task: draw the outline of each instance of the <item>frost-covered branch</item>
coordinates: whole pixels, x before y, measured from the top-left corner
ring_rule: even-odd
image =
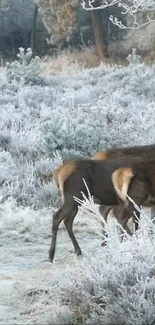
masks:
[[[111,6],[118,4],[121,1],[115,0],[110,1],[112,2],[102,1],[102,4],[98,6],[95,6],[95,2],[97,1],[93,0],[88,0],[90,1],[81,0],[81,4],[83,8],[83,9],[88,10],[93,10],[104,9]]]
[[[154,14],[155,8],[155,0],[128,0],[127,2],[123,1],[116,0],[102,1],[101,2],[99,6],[95,6],[96,0],[91,0],[87,1],[83,0],[81,2],[83,9],[88,10],[93,10],[104,9],[112,6],[117,5],[121,10],[122,15],[127,15],[131,17],[132,21],[132,22],[131,26],[124,25],[121,20],[120,20],[112,15],[109,18],[115,25],[122,29],[136,29],[151,23],[155,21],[155,12]],[[139,13],[145,14],[145,22],[141,22],[139,18],[140,17]]]

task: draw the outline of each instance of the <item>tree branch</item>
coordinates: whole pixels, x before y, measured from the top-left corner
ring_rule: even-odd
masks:
[[[117,26],[122,29],[137,29],[150,23],[155,22],[155,18],[152,19],[149,14],[150,11],[152,13],[155,9],[155,0],[128,0],[128,4],[123,1],[117,0],[108,0],[110,1],[103,0],[101,5],[99,6],[95,6],[95,1],[97,0],[92,0],[84,1],[86,0],[81,0],[81,4],[84,10],[94,10],[103,9],[116,5],[121,8],[121,11],[122,15],[129,15],[132,19],[132,26],[128,26],[123,24],[118,18],[112,15],[109,17],[110,21]],[[143,23],[139,23],[137,17],[140,12],[146,13],[146,21]]]

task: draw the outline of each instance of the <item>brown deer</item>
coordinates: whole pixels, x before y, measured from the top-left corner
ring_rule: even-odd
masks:
[[[137,146],[129,147],[115,148],[101,151],[92,156],[91,159],[100,160],[108,160],[120,158],[126,156],[139,156],[143,158],[144,157],[155,157],[155,143],[151,145]],[[106,222],[107,220],[108,215],[111,210],[113,211],[113,215],[116,215],[119,208],[111,206],[106,206],[100,205],[99,208],[100,213],[104,218]],[[147,200],[149,201],[145,202],[145,206],[150,207],[151,207],[151,218],[153,219],[155,216],[155,200]],[[133,220],[135,225],[135,230],[139,229],[138,228],[138,218],[135,218],[135,216],[133,216]]]
[[[82,255],[81,250],[73,232],[73,221],[78,211],[78,207],[79,203],[74,198],[82,199],[82,193],[88,196],[87,190],[83,181],[84,179],[89,189],[90,193],[94,198],[94,203],[97,199],[100,205],[113,206],[120,204],[121,209],[119,213],[118,220],[127,231],[127,220],[133,215],[134,207],[128,200],[126,197],[126,192],[133,199],[138,206],[143,205],[149,196],[155,196],[155,160],[143,162],[141,157],[134,157],[130,156],[130,157],[121,158],[116,160],[111,160],[107,161],[87,159],[85,160],[76,160],[68,162],[55,170],[53,174],[53,177],[60,190],[63,200],[63,206],[53,215],[52,232],[52,240],[49,252],[49,257],[50,261],[53,261],[55,251],[58,227],[61,221],[63,220],[77,255]]]

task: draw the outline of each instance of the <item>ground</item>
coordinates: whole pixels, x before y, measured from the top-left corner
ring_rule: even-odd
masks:
[[[45,305],[50,301],[45,297],[45,302],[38,298],[38,304],[31,303],[34,288],[39,292],[46,291],[47,287],[46,282],[50,283],[52,278],[63,271],[65,273],[65,268],[68,264],[74,266],[75,257],[73,248],[70,240],[65,230],[63,224],[60,228],[58,235],[58,241],[55,259],[55,262],[52,264],[48,262],[48,252],[50,244],[51,234],[50,228],[52,217],[52,209],[45,209],[35,212],[28,209],[18,209],[11,200],[9,204],[1,205],[0,230],[1,253],[0,256],[0,324],[14,324],[25,324],[31,321],[31,323],[41,322],[41,317],[44,312]],[[85,215],[80,212],[75,220],[75,233],[82,248],[84,255],[88,255],[92,253],[89,247],[89,242],[98,241],[100,246],[101,240],[95,231],[96,225],[95,219]],[[47,314],[43,319],[44,323],[46,324],[51,315],[51,310],[56,301],[52,298],[51,305],[47,309]],[[21,298],[23,291],[26,296]]]

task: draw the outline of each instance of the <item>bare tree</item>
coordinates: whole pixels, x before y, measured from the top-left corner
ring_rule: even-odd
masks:
[[[93,10],[98,10],[104,9],[108,7],[116,5],[121,8],[121,11],[122,15],[126,15],[130,16],[130,25],[124,25],[121,20],[118,20],[118,18],[111,15],[109,18],[114,24],[123,29],[136,29],[143,26],[155,21],[154,13],[155,9],[155,0],[122,0],[124,1],[116,0],[102,0],[101,4],[98,6],[94,6],[94,4],[98,1],[94,0],[90,0],[86,1],[85,0],[81,0],[81,4],[84,9],[92,11]],[[145,22],[142,22],[141,18],[144,13]]]
[[[39,10],[43,16],[43,20],[44,24],[50,35],[50,43],[60,43],[60,42],[65,40],[69,40],[72,34],[76,28],[76,12],[75,8],[76,4],[73,0],[35,0],[38,5]]]

